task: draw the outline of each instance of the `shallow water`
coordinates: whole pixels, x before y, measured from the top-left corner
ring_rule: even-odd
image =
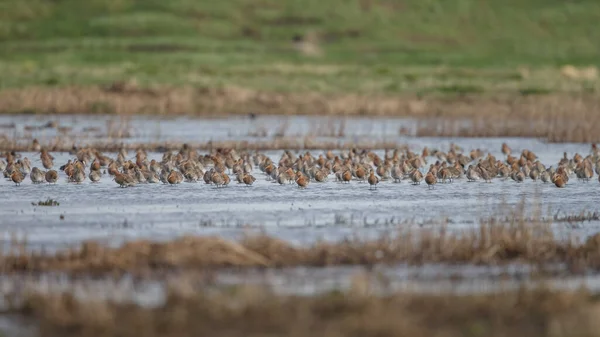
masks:
[[[18,187],[6,180],[0,180],[0,231],[7,233],[26,235],[30,247],[53,250],[88,239],[99,239],[115,245],[135,238],[168,239],[185,234],[214,235],[237,238],[247,231],[243,226],[258,227],[270,234],[298,244],[309,244],[319,240],[339,240],[350,235],[376,237],[396,229],[436,226],[445,221],[450,229],[472,228],[481,218],[504,217],[524,200],[526,215],[535,213],[549,219],[555,215],[578,214],[584,211],[598,211],[600,203],[600,185],[597,181],[581,182],[573,177],[565,189],[529,180],[522,184],[496,179],[490,184],[481,182],[470,183],[463,179],[450,184],[437,184],[435,190],[429,190],[425,184],[414,186],[404,181],[398,184],[385,180],[372,190],[364,183],[339,184],[332,175],[327,183],[312,183],[304,191],[293,185],[283,186],[267,181],[265,175],[255,168],[256,183],[251,187],[237,185],[233,179],[229,187],[219,189],[203,183],[183,183],[179,185],[147,184],[121,189],[106,174],[97,185],[88,181],[80,185],[67,183],[63,171],[57,185],[33,185],[28,178]],[[344,121],[346,133],[377,138],[383,136],[418,151],[425,146],[447,150],[452,142],[467,150],[480,148],[501,158],[500,145],[506,141],[515,152],[525,148],[534,151],[545,165],[555,165],[565,151],[571,156],[576,152],[585,155],[591,150],[588,144],[548,144],[534,139],[420,138],[398,136],[398,128],[415,122],[399,119],[348,119]],[[258,125],[271,130],[286,122],[292,133],[305,134],[316,124],[324,123],[329,119],[310,117],[261,117],[255,120],[244,118],[203,120],[182,118],[163,120],[142,117],[130,119],[129,126],[135,130],[151,129],[151,125],[159,126],[161,140],[184,141],[227,139],[245,135]],[[41,135],[23,131],[23,125],[42,125],[50,120],[82,130],[92,126],[103,127],[111,117],[76,117],[0,116],[0,125],[15,123],[14,132],[28,137]],[[600,222],[594,221],[574,226],[562,223],[555,225],[558,232],[572,232],[584,236],[598,231]],[[57,167],[73,157],[67,153],[53,153]],[[48,198],[61,202],[59,207],[31,205]],[[32,160],[32,165],[42,167],[38,154],[22,153]],[[147,141],[149,135],[137,132],[128,141]],[[275,160],[283,151],[265,152]],[[151,153],[150,158],[160,158],[161,154]],[[322,152],[312,150],[313,156]]]
[[[80,277],[73,279],[59,273],[42,274],[37,276],[28,275],[0,277],[0,292],[17,298],[30,291],[48,293],[69,292],[83,299],[101,299],[119,302],[134,302],[144,306],[160,305],[165,299],[165,286],[170,285],[172,289],[190,289],[206,292],[227,289],[232,286],[248,286],[279,294],[302,295],[311,295],[333,291],[369,291],[376,295],[380,295],[401,292],[437,294],[477,294],[512,290],[525,286],[546,286],[558,289],[573,289],[584,286],[594,293],[600,292],[600,277],[596,275],[575,275],[571,276],[560,274],[550,278],[534,278],[530,276],[533,269],[526,265],[513,264],[504,266],[485,266],[432,264],[420,266],[400,265],[378,266],[370,270],[357,266],[340,266],[316,268],[308,267],[296,267],[277,269],[220,270],[210,274],[179,278],[177,276],[136,278],[125,276],[117,279]],[[0,308],[4,308],[5,304],[1,299]]]

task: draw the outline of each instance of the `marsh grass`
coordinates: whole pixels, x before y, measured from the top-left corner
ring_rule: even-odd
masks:
[[[543,287],[522,289],[489,294],[459,295],[448,293],[426,295],[422,294],[398,293],[382,296],[369,295],[369,282],[356,277],[353,289],[347,292],[333,292],[310,296],[278,295],[251,287],[238,287],[225,291],[206,293],[182,284],[172,286],[163,304],[151,308],[129,303],[120,303],[98,299],[80,299],[69,293],[59,294],[29,293],[22,303],[10,306],[7,313],[28,319],[36,324],[42,336],[218,336],[258,336],[271,335],[336,337],[341,336],[527,336],[598,336],[597,315],[600,309],[597,297],[584,289],[573,291],[553,291]]]
[[[401,148],[406,145],[391,141],[363,140],[354,141],[346,140],[320,140],[310,136],[302,137],[284,136],[286,137],[277,137],[260,140],[251,140],[211,141],[194,143],[190,142],[184,143],[193,148],[200,150],[211,150],[217,148],[229,148],[239,150],[305,150],[335,150],[357,148],[366,149]],[[67,152],[72,150],[74,144],[79,148],[91,148],[105,152],[117,152],[122,148],[128,150],[135,150],[139,148],[143,148],[149,151],[162,152],[169,150],[180,150],[184,142],[175,141],[153,142],[132,142],[126,143],[116,140],[108,141],[80,140],[72,136],[65,136],[47,141],[40,140],[40,144],[50,151]],[[0,135],[0,150],[7,151],[33,151],[31,142],[20,139],[2,138]]]
[[[600,98],[592,94],[564,94],[532,95],[515,97],[510,95],[482,96],[469,94],[454,98],[442,97],[391,96],[382,94],[364,95],[355,94],[289,93],[264,92],[232,87],[215,89],[201,88],[156,87],[151,89],[126,84],[108,88],[92,87],[45,88],[37,87],[0,91],[0,112],[9,113],[30,112],[34,113],[73,114],[97,113],[99,101],[104,108],[98,113],[119,115],[120,124],[107,126],[108,136],[115,139],[131,137],[132,133],[128,120],[132,114],[148,114],[169,116],[180,115],[211,117],[230,115],[240,115],[255,116],[259,114],[337,116],[341,122],[311,126],[308,137],[303,142],[287,134],[287,125],[283,124],[273,130],[258,130],[249,136],[270,136],[280,144],[286,138],[291,147],[299,147],[290,143],[304,143],[305,147],[312,137],[340,138],[346,136],[344,118],[354,116],[410,117],[419,121],[415,131],[399,130],[402,135],[458,137],[529,137],[538,138],[551,142],[600,142]]]
[[[111,248],[93,241],[84,242],[79,247],[50,254],[27,252],[26,247],[16,243],[0,257],[2,273],[61,271],[72,273],[119,273],[127,271],[132,273],[161,270],[234,267],[245,268],[249,267],[274,268],[297,266],[309,266],[318,267],[342,265],[366,265],[405,263],[417,265],[430,263],[493,265],[521,262],[539,267],[561,265],[570,272],[576,273],[600,268],[600,234],[593,236],[582,242],[576,239],[563,239],[555,237],[549,223],[528,222],[524,219],[514,219],[509,223],[489,220],[472,229],[463,231],[450,231],[444,226],[428,229],[407,229],[383,235],[378,240],[368,240],[352,237],[340,242],[319,242],[309,246],[299,246],[265,235],[250,235],[240,241],[230,241],[215,237],[186,236],[167,242],[131,241],[118,248]]]

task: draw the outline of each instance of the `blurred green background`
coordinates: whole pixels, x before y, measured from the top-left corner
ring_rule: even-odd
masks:
[[[54,86],[103,84],[113,81],[134,79],[139,85],[236,86],[270,91],[468,93],[508,91],[543,93],[554,91],[596,91],[596,74],[574,75],[565,80],[559,69],[563,65],[594,66],[600,62],[600,0],[228,0],[224,1],[204,0],[0,0],[0,89],[35,85]]]

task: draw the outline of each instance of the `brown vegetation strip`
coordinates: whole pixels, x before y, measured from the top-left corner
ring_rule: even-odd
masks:
[[[252,151],[257,150],[261,151],[276,150],[339,150],[356,148],[369,150],[386,149],[403,149],[407,144],[389,141],[328,141],[318,140],[311,137],[282,137],[273,139],[252,141],[240,140],[232,140],[201,142],[195,143],[189,142],[185,144],[194,149],[211,151],[220,148]],[[130,150],[144,149],[148,151],[160,152],[180,150],[185,143],[176,141],[158,142],[139,142],[123,143],[120,139],[108,142],[101,141],[95,142],[84,142],[65,137],[47,142],[42,141],[38,143],[51,152],[68,152],[73,150],[73,146],[80,148],[91,148],[103,152],[117,152],[122,149]],[[3,139],[0,135],[0,151],[14,151],[18,152],[31,151],[35,152],[31,141],[23,142],[10,139]]]
[[[446,119],[424,120],[420,122],[414,135],[420,137],[509,137],[513,138],[520,137],[544,139],[549,142],[559,143],[564,142],[595,143],[600,141],[600,115],[575,115],[571,117],[560,114],[549,114],[544,117],[523,117],[515,119],[505,119],[492,116],[483,116],[466,120]]]
[[[184,237],[168,242],[132,241],[118,248],[110,248],[94,242],[85,242],[78,248],[49,255],[25,252],[24,247],[0,257],[2,273],[61,271],[76,273],[138,272],[187,268],[254,267],[361,265],[404,263],[416,264],[431,263],[468,263],[486,265],[520,262],[542,266],[546,264],[562,263],[571,273],[600,268],[600,233],[581,243],[575,240],[561,240],[556,238],[546,224],[517,222],[510,224],[483,223],[479,228],[455,233],[449,232],[444,228],[428,230],[407,230],[395,236],[384,236],[377,240],[367,241],[354,239],[333,243],[321,242],[308,247],[299,247],[268,236],[250,236],[239,242],[229,241],[215,237]]]
[[[7,89],[0,91],[0,113],[17,113],[21,112],[75,114],[111,113],[124,114],[203,115],[245,114],[249,113],[287,115],[331,115],[350,116],[363,115],[386,116],[466,117],[523,118],[545,118],[549,116],[558,116],[578,118],[596,116],[600,110],[600,96],[592,94],[579,94],[559,93],[525,96],[514,94],[483,95],[442,97],[431,96],[425,97],[369,94],[322,94],[314,92],[288,93],[268,92],[239,88],[208,88],[174,87],[143,88],[124,82],[105,87],[30,87],[18,89]]]
[[[600,328],[597,318],[600,313],[598,299],[584,290],[567,292],[523,288],[517,291],[507,291],[496,294],[459,296],[454,294],[424,295],[399,293],[382,297],[368,296],[358,291],[346,293],[331,293],[314,296],[280,296],[242,287],[240,290],[210,295],[172,291],[162,305],[151,308],[128,304],[89,300],[80,300],[68,294],[58,295],[29,295],[22,304],[9,311],[38,321],[41,336],[264,336],[324,336],[328,337],[357,336],[365,337],[406,336],[448,337],[461,336],[600,336]]]
[[[208,88],[174,87],[141,88],[135,85],[124,82],[105,87],[32,87],[0,91],[0,113],[83,114],[114,114],[125,115],[138,114],[220,116],[234,114],[251,114],[357,116],[389,116],[423,118],[438,117],[447,121],[424,125],[418,130],[417,135],[434,136],[496,137],[500,136],[537,137],[557,142],[600,142],[600,96],[594,94],[554,93],[539,95],[502,94],[494,95],[465,95],[446,97],[429,96],[425,97],[387,95],[296,93],[265,92],[239,88]],[[455,124],[457,119],[464,119],[474,122],[473,126],[463,127]]]

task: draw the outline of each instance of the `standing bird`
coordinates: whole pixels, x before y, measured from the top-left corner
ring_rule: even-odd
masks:
[[[296,182],[298,186],[298,188],[305,188],[308,186],[309,182],[309,181],[306,177],[302,172],[298,171],[296,175],[295,183]]]
[[[423,179],[423,175],[419,170],[415,169],[414,168],[410,175],[410,179],[412,180],[414,186],[415,185],[420,185],[420,183]]]
[[[16,184],[14,185],[20,186],[20,183],[23,181],[24,177],[22,173],[18,170],[15,170],[11,175],[11,180]]]
[[[349,183],[352,177],[351,171],[349,170],[347,170],[343,172],[342,177],[342,181],[348,183]]]
[[[403,173],[400,167],[401,166],[395,165],[391,170],[391,175],[394,180],[395,183],[400,183],[402,178],[403,178]]]
[[[435,175],[431,172],[428,172],[425,177],[425,182],[427,183],[428,187],[429,188],[433,189],[435,184],[437,183],[437,179]]]
[[[223,186],[227,186],[230,182],[230,178],[228,174],[226,172],[222,172],[221,174],[223,177]]]
[[[58,175],[57,171],[53,170],[50,170],[46,172],[45,177],[46,182],[47,182],[50,184],[54,184],[56,183],[58,179]]]
[[[256,180],[255,177],[250,174],[244,174],[244,176],[242,178],[243,183],[247,185],[245,186],[251,186],[255,181]]]
[[[83,167],[80,163],[76,163],[79,165],[76,165],[74,172],[72,176],[72,181],[78,184],[83,183],[81,182],[85,181],[85,173]]]
[[[91,170],[89,174],[89,179],[94,183],[99,182],[100,180],[101,175],[99,171],[95,170]]]
[[[126,187],[131,187],[135,186],[135,182],[133,178],[129,175],[118,172],[116,172],[114,177],[113,180],[123,188]]]
[[[467,174],[466,174],[468,182],[472,182],[477,180],[481,178],[480,177],[478,171],[471,165],[470,165],[467,170]]]
[[[540,174],[540,178],[543,183],[547,183],[551,181],[551,178],[549,172],[546,170],[542,170]]]
[[[356,178],[360,181],[364,181],[366,177],[366,172],[364,168],[365,167],[360,166],[355,170],[355,174]]]
[[[371,190],[374,186],[376,189],[376,187],[379,182],[379,178],[375,176],[374,172],[372,169],[368,178],[368,183],[370,184],[370,188]]]
[[[211,175],[211,182],[218,188],[223,186],[225,181],[224,180],[223,175],[219,172],[213,172]]]
[[[42,183],[44,180],[44,175],[46,174],[36,167],[33,167],[30,174],[30,178],[32,182],[32,183],[37,184]]]
[[[512,152],[509,146],[505,143],[503,143],[501,149],[503,154],[509,156],[511,153]]]
[[[491,183],[491,176],[489,172],[480,164],[482,163],[478,163],[477,166],[478,170],[479,168],[479,173],[482,179],[484,179],[485,182]]]
[[[173,171],[170,172],[167,178],[168,183],[172,185],[175,184],[180,184],[183,180],[184,179],[182,174],[178,171],[173,170]]]
[[[554,182],[555,186],[559,188],[563,188],[565,186],[565,182],[562,176],[560,175],[558,175],[554,180]]]

